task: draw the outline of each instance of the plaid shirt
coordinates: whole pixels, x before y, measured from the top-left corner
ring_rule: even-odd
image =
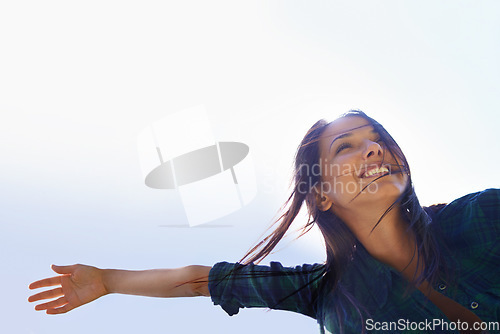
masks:
[[[444,324],[433,328],[434,332],[459,333],[446,327],[453,328],[443,313],[418,290],[411,290],[406,295],[408,283],[397,271],[371,257],[359,242],[353,260],[342,276],[338,288],[353,296],[366,312],[363,323],[356,309],[344,299],[346,295],[324,290],[324,264],[306,264],[292,268],[283,267],[279,262],[273,262],[268,266],[250,264],[245,266],[223,262],[215,264],[209,273],[209,289],[213,303],[220,306],[230,315],[238,314],[239,308],[252,307],[265,307],[296,312],[317,319],[323,334],[323,325],[332,333],[339,332],[338,316],[344,318],[342,327],[345,333],[360,333],[363,325],[368,332],[377,332],[376,327],[394,325],[393,329],[379,332],[415,332],[422,333],[431,332],[428,324],[435,319],[442,319]],[[482,192],[467,195],[450,203],[438,212],[431,225],[441,242],[446,266],[453,270],[452,279],[439,281],[435,289],[469,309],[485,322],[500,322],[500,189],[489,189]],[[421,326],[418,331],[412,331],[407,320]],[[342,315],[332,311],[336,305],[342,305]],[[235,267],[241,268],[237,275],[232,272]],[[498,328],[490,333],[500,332]]]

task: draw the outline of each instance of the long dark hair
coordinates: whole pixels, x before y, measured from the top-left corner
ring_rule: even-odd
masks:
[[[316,202],[316,193],[314,186],[321,182],[319,173],[311,173],[312,167],[320,161],[319,139],[329,123],[324,120],[320,120],[311,127],[296,150],[293,180],[293,189],[283,208],[283,212],[272,226],[279,224],[276,228],[261,241],[247,252],[239,262],[243,264],[258,263],[264,259],[273,250],[288,231],[292,223],[305,203],[308,211],[308,220],[302,231],[301,236],[306,233],[316,224],[324,237],[327,255],[323,277],[329,282],[328,289],[335,290],[344,271],[351,259],[355,250],[356,238],[343,221],[330,211],[322,211],[318,209]],[[404,173],[408,175],[408,183],[402,195],[388,207],[373,228],[377,227],[388,213],[399,206],[401,213],[408,225],[408,229],[414,232],[417,248],[416,252],[417,262],[417,268],[421,269],[419,275],[415,274],[412,284],[417,285],[425,281],[429,282],[432,286],[437,280],[439,267],[441,262],[441,256],[437,242],[429,227],[431,219],[419,202],[413,187],[409,165],[402,151],[396,142],[384,127],[361,111],[353,110],[340,117],[347,117],[358,116],[367,120],[379,135],[384,148],[384,155],[388,154],[399,163],[392,168],[392,173]],[[353,297],[344,291],[345,297],[352,302],[361,317],[362,305],[357,305]],[[341,327],[342,321],[340,315],[344,311],[337,308],[336,312]],[[308,187],[304,192],[304,185]]]

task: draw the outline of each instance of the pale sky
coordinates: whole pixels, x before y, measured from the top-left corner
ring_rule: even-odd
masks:
[[[238,261],[270,224],[286,196],[294,151],[308,128],[319,118],[333,119],[350,109],[361,109],[384,125],[402,147],[410,163],[416,190],[423,204],[447,202],[467,193],[500,186],[498,173],[499,115],[500,3],[496,1],[331,1],[327,2],[143,1],[103,1],[80,2],[56,1],[14,1],[0,3],[0,164],[2,191],[0,195],[0,259],[3,264],[0,332],[5,333],[140,333],[318,333],[315,320],[287,312],[246,309],[231,318],[208,298],[166,299],[111,295],[59,317],[33,311],[34,305],[27,302],[29,282],[52,275],[50,264],[84,263],[106,268],[137,269],[179,267],[190,264],[212,265],[220,261]],[[239,141],[248,145],[255,165],[258,193],[252,202],[240,210],[212,223],[216,227],[176,228],[162,226],[188,224],[179,195],[175,191],[150,189],[143,184],[136,139],[142,129],[169,114],[204,104],[218,141]],[[290,266],[324,261],[324,251],[316,233],[282,246],[288,247],[268,258]]]

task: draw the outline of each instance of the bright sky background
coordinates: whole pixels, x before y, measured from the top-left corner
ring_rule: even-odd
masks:
[[[261,309],[244,310],[230,318],[207,298],[165,299],[112,295],[61,316],[48,316],[35,310],[27,301],[29,282],[52,275],[50,264],[84,263],[107,268],[141,269],[184,266],[190,264],[212,265],[219,261],[238,261],[265,230],[286,197],[293,154],[305,131],[319,118],[333,119],[349,109],[360,108],[383,124],[403,148],[410,163],[417,192],[423,204],[451,201],[461,195],[499,185],[500,59],[499,1],[252,1],[99,1],[5,1],[0,4],[0,209],[0,253],[2,293],[0,332],[5,333],[202,333],[317,333],[315,320],[291,313]],[[249,145],[255,163],[259,190],[255,201],[241,210],[215,222],[218,228],[168,228],[161,225],[188,224],[177,193],[146,188],[141,176],[136,143],[138,131],[168,114],[201,104],[206,106],[217,140],[241,141]],[[312,233],[267,259],[281,261],[286,265],[322,262],[325,256],[317,235]]]

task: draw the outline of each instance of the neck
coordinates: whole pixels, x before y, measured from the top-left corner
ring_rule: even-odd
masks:
[[[408,230],[408,223],[402,218],[398,207],[387,213],[377,226],[375,226],[383,214],[385,210],[356,210],[356,212],[335,212],[346,224],[356,237],[373,257],[397,270],[404,276],[411,281],[414,275],[417,271],[417,250],[415,237],[412,231]],[[366,214],[370,212],[373,214]]]

